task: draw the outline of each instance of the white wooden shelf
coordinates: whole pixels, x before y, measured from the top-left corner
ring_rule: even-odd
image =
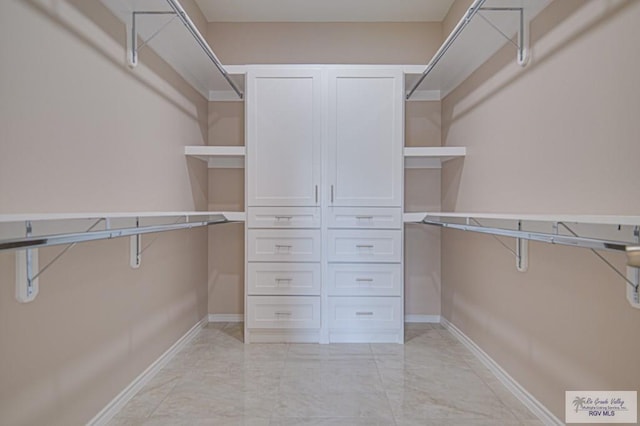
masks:
[[[405,168],[441,168],[442,163],[453,159],[465,157],[466,153],[466,147],[404,147]]]
[[[244,168],[246,152],[246,148],[243,146],[185,146],[185,155],[194,157],[207,162],[209,168]]]
[[[420,222],[426,218],[439,218],[462,219],[470,218],[492,220],[519,221],[544,222],[550,222],[579,223],[588,224],[632,226],[640,226],[640,216],[622,215],[591,215],[569,214],[526,214],[504,213],[440,212],[417,212],[413,213],[404,213],[403,218],[403,222]]]
[[[136,15],[136,30],[141,44],[150,39],[148,46],[153,50],[192,86],[207,99],[211,101],[218,100],[241,101],[220,72],[216,70],[214,64],[181,21],[173,15]],[[164,0],[100,0],[108,9],[126,25],[130,24],[133,12],[173,12],[171,6]],[[244,91],[244,71],[233,66],[224,66],[230,77],[240,90]]]
[[[222,216],[229,221],[245,221],[246,217],[246,212],[224,212],[202,211],[156,211],[154,212],[98,212],[76,213],[36,213],[14,214],[0,214],[0,223],[20,222],[33,221],[54,221],[100,219],[130,219],[141,218],[139,219],[186,217],[190,217],[195,218],[209,216]]]
[[[509,43],[504,36],[483,19],[484,17],[503,33],[510,37],[514,37],[518,32],[520,25],[519,13],[514,11],[494,11],[480,10],[469,22],[459,35],[453,42],[410,99],[415,100],[430,100],[434,98],[441,99],[448,95],[501,48]],[[549,4],[551,0],[487,0],[482,7],[486,8],[524,8],[524,14],[525,26]],[[420,71],[405,75],[406,86],[411,89],[426,69],[424,65]],[[515,63],[517,50],[514,45],[513,50]]]

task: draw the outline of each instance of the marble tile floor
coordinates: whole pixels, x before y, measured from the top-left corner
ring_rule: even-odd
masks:
[[[155,425],[283,426],[468,425],[530,426],[542,424],[463,346],[447,331],[437,324],[406,324],[405,345],[389,344],[242,344],[242,324],[230,323],[211,323],[131,400],[111,422],[109,426]]]

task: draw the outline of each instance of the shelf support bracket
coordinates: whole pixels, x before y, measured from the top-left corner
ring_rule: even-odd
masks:
[[[528,240],[521,238],[516,238],[516,267],[519,272],[526,272],[528,269]],[[518,220],[518,230],[522,232],[522,222]]]
[[[136,234],[130,236],[130,264],[131,268],[136,269],[140,268],[141,263],[141,259],[142,253],[151,247],[155,242],[158,239],[159,235],[156,235],[146,246],[142,247],[142,234]],[[181,216],[175,221],[170,225],[177,225],[184,219],[187,224],[189,221],[189,216]],[[136,228],[139,228],[139,218],[136,218]]]
[[[127,46],[127,60],[130,67],[135,68],[138,63],[138,52],[169,25],[178,15],[172,11],[134,11],[131,15],[130,23],[127,23],[126,28],[127,36],[126,34]],[[173,15],[173,17],[165,23],[152,35],[140,45],[138,45],[138,37],[136,25],[137,17],[139,15]]]
[[[640,286],[640,280],[638,274],[634,274],[631,278],[624,274],[609,261],[594,249],[590,249],[592,253],[596,256],[611,269],[618,275],[629,285],[630,291],[638,293]],[[579,237],[580,236],[569,227],[569,226],[562,222],[558,222],[558,225],[562,227],[575,237]],[[640,234],[640,232],[636,234],[638,227],[634,228],[634,235],[636,235],[636,240]],[[640,303],[638,306],[634,306],[640,308]]]
[[[514,250],[498,237],[495,235],[491,236],[506,249],[514,255],[516,260],[516,269],[520,272],[526,272],[528,269],[528,240],[522,238],[516,237],[516,246],[515,250]],[[471,221],[478,226],[484,227],[479,221],[472,217],[466,217],[466,225],[471,225]],[[518,223],[518,230],[521,231],[522,227],[521,220]]]
[[[72,248],[78,243],[70,243],[48,263],[43,267],[39,269],[38,262],[38,249],[28,249],[16,251],[16,299],[21,303],[27,303],[33,301],[36,297],[39,291],[39,277],[50,267]],[[98,224],[104,220],[107,228],[109,227],[105,218],[100,218],[93,223],[85,232],[91,232]],[[32,237],[32,225],[30,221],[26,221],[26,237]]]
[[[635,287],[631,286],[627,286],[627,298],[632,307],[640,309],[640,293],[639,289],[640,279],[640,268],[632,266],[627,266],[626,270],[626,274],[627,280],[635,284]],[[636,226],[634,229],[634,236],[637,244],[640,246],[640,227]]]
[[[39,291],[38,272],[34,276],[34,271],[38,271],[38,249],[27,249],[16,251],[16,275],[15,296],[17,301],[21,303],[27,303],[33,301],[36,297]],[[31,221],[26,221],[25,226],[26,230],[25,237],[32,237],[32,225]]]
[[[478,12],[478,15],[517,48],[517,62],[520,66],[524,66],[527,64],[529,57],[529,24],[525,22],[524,12],[525,13],[524,8],[508,7],[481,7],[478,11],[496,11],[519,12],[519,28],[517,42],[513,42],[510,37],[501,30],[482,14]]]
[[[138,269],[141,264],[141,255],[142,249],[141,251],[142,234],[130,235],[130,267],[134,269]],[[136,228],[139,228],[139,218],[136,218]]]

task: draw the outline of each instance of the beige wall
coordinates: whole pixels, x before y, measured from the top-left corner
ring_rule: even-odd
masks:
[[[97,1],[52,2],[11,0],[0,2],[0,140],[0,214],[30,212],[131,211],[206,209],[208,185],[204,163],[184,160],[183,145],[207,143],[207,102],[148,50],[143,51],[141,65],[131,72],[124,63],[124,27]],[[82,244],[72,249],[40,277],[40,296],[32,303],[20,304],[14,300],[14,252],[0,252],[0,425],[68,425],[85,423],[207,313],[207,230],[163,233],[144,254],[141,268],[133,271],[129,266],[128,238]],[[55,247],[40,250],[40,265],[44,265],[63,248]],[[143,244],[154,238],[144,236]]]
[[[223,63],[228,64],[382,64],[426,64],[441,43],[441,23],[210,23],[207,31],[210,44]]]
[[[222,61],[227,64],[280,63],[425,64],[441,44],[441,24],[434,23],[210,23],[208,29],[208,40]],[[406,314],[440,315],[440,290],[439,231],[411,227],[406,230],[405,252]],[[243,251],[239,251],[244,235],[241,226],[231,228],[210,230],[209,283],[209,313],[214,314],[243,314]],[[406,106],[406,146],[439,146],[441,142],[441,102],[408,102]],[[237,102],[211,102],[209,106],[209,145],[244,145],[244,104]],[[440,172],[436,170],[409,170],[406,175],[406,211],[440,210]],[[211,169],[209,173],[209,206],[213,209],[243,210],[242,174],[237,170]]]
[[[442,103],[443,145],[469,147],[464,163],[445,165],[442,180],[443,210],[483,212],[639,214],[640,208],[640,171],[636,164],[640,154],[638,111],[640,107],[640,58],[636,53],[640,30],[640,2],[630,1],[562,1],[553,2],[532,26],[533,60],[524,70],[516,66],[513,48],[503,49]],[[640,341],[635,337],[640,326],[640,311],[632,309],[625,299],[625,283],[587,250],[531,243],[528,273],[516,273],[513,256],[488,236],[448,230],[442,234],[442,314],[463,331],[560,419],[564,420],[564,390],[638,390],[640,383]],[[606,253],[606,257],[624,271],[624,256]]]

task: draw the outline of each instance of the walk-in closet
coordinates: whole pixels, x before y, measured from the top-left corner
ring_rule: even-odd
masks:
[[[7,0],[0,7],[0,426],[250,425],[254,426],[485,425],[637,424],[640,383],[640,193],[640,49],[640,2],[633,0],[277,0]]]

